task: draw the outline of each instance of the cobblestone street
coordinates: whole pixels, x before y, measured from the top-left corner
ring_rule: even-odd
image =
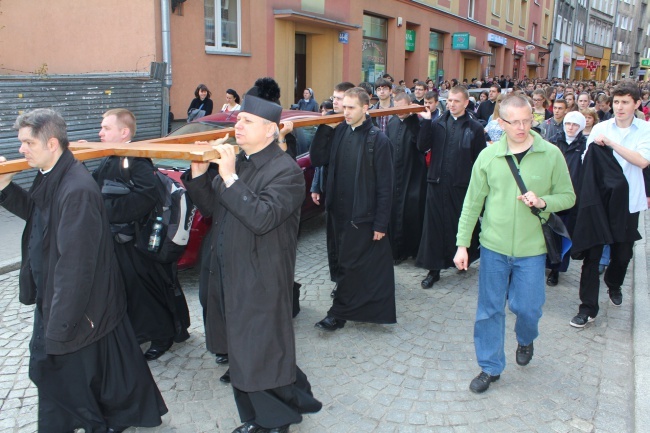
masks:
[[[427,271],[415,268],[412,259],[396,267],[398,325],[377,325],[348,322],[345,328],[332,334],[317,331],[313,324],[324,317],[331,303],[330,294],[332,289],[326,260],[324,219],[320,217],[303,224],[299,246],[296,280],[301,283],[301,312],[295,321],[298,362],[309,378],[315,396],[324,403],[321,413],[305,416],[303,423],[290,428],[293,433],[396,432],[575,432],[621,433],[633,431],[634,374],[632,360],[632,322],[633,298],[630,293],[632,265],[623,288],[624,300],[622,307],[613,307],[601,288],[601,312],[594,323],[581,330],[569,327],[569,321],[577,311],[579,267],[575,261],[556,287],[547,289],[547,298],[533,360],[526,368],[515,365],[514,316],[508,312],[506,338],[507,369],[485,394],[475,395],[468,390],[469,381],[480,372],[476,363],[472,338],[477,288],[477,266],[462,274],[452,269],[443,271],[441,280],[431,290],[421,290],[420,283]],[[226,371],[205,350],[201,312],[198,300],[198,273],[193,270],[182,273],[182,281],[192,315],[191,339],[175,346],[150,366],[170,410],[162,426],[154,429],[131,429],[127,432],[230,432],[240,424],[230,387],[217,380]],[[33,308],[19,304],[17,271],[0,276],[0,432],[36,432],[37,392],[28,377],[28,350]]]

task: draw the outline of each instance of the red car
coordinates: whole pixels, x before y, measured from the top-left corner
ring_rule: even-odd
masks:
[[[303,171],[306,187],[304,200],[301,211],[301,221],[311,218],[323,212],[323,206],[316,206],[312,201],[310,190],[314,174],[314,167],[310,164],[309,149],[315,133],[317,126],[296,127],[293,132],[297,142],[297,154],[296,161]],[[205,217],[197,211],[194,218],[189,241],[184,254],[178,262],[179,269],[184,269],[196,266],[200,256],[201,244],[211,224],[210,218]],[[227,112],[214,114],[198,119],[172,132],[170,136],[200,132],[234,127],[238,112]],[[175,180],[180,181],[180,175],[190,167],[190,161],[163,159],[153,161],[158,169]],[[303,111],[283,110],[281,119],[292,121],[312,117],[320,117],[319,113]],[[234,137],[229,137],[228,142],[235,144]]]

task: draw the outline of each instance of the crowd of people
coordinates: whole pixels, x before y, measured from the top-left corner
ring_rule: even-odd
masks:
[[[636,240],[639,212],[649,207],[643,170],[650,164],[650,125],[645,119],[649,91],[632,81],[610,84],[498,80],[443,83],[437,90],[431,80],[415,80],[411,90],[386,75],[373,84],[342,82],[333,87],[332,97],[318,106],[311,89],[306,88],[297,108],[343,115],[343,123],[318,125],[310,150],[312,164],[318,167],[311,188],[312,201],[326,208],[327,257],[333,288],[331,307],[314,327],[327,332],[339,331],[350,321],[390,325],[397,322],[394,268],[409,259],[428,273],[419,286],[430,290],[440,279],[442,270],[454,267],[463,272],[480,257],[474,343],[480,373],[469,384],[471,392],[484,393],[505,369],[505,306],[515,313],[516,363],[523,367],[532,361],[547,286],[554,286],[573,260],[582,260],[578,311],[569,324],[580,329],[597,318],[601,272],[613,306],[623,304],[621,289]],[[119,432],[131,426],[156,427],[167,409],[147,365],[189,337],[189,312],[173,263],[160,263],[135,248],[138,225],[156,207],[156,172],[149,158],[106,157],[92,174],[69,151],[66,124],[60,114],[45,108],[20,114],[15,123],[21,152],[38,173],[29,192],[12,181],[13,174],[0,175],[0,205],[26,220],[20,277],[20,302],[35,305],[29,374],[39,393],[39,431]],[[203,244],[199,287],[207,350],[229,368],[220,380],[231,383],[241,423],[232,433],[285,433],[307,413],[318,412],[323,406],[313,395],[308,377],[297,365],[293,325],[300,286],[294,279],[300,209],[306,187],[297,163],[291,121],[281,126],[280,88],[271,77],[259,78],[241,101],[236,91],[228,89],[222,111],[238,111],[235,128],[239,154],[222,139],[213,144],[221,156],[213,162],[194,162],[181,178],[193,203],[214,223]],[[136,134],[136,118],[128,109],[112,109],[104,113],[99,134],[101,141],[129,143]],[[546,240],[541,223],[556,213],[574,241],[558,263],[549,260]],[[213,110],[209,88],[200,84],[188,110]],[[423,106],[424,111],[385,115],[374,110]],[[467,88],[487,88],[478,101],[472,101]],[[138,344],[152,342],[143,355]]]

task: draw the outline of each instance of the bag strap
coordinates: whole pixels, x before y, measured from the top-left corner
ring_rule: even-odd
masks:
[[[518,168],[517,168],[512,155],[506,155],[505,157],[514,178],[522,194],[526,194],[528,191],[522,179]],[[531,212],[536,216],[541,219],[539,215],[540,209],[534,206],[530,207]]]
[[[367,151],[369,155],[369,161],[370,167],[374,167],[374,151],[375,141],[378,135],[379,128],[373,125],[370,130],[367,136]]]

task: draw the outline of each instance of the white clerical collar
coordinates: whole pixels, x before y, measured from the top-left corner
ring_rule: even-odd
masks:
[[[43,169],[40,170],[41,174],[45,175],[52,171],[54,167],[54,166],[49,169],[47,170],[41,170]]]

